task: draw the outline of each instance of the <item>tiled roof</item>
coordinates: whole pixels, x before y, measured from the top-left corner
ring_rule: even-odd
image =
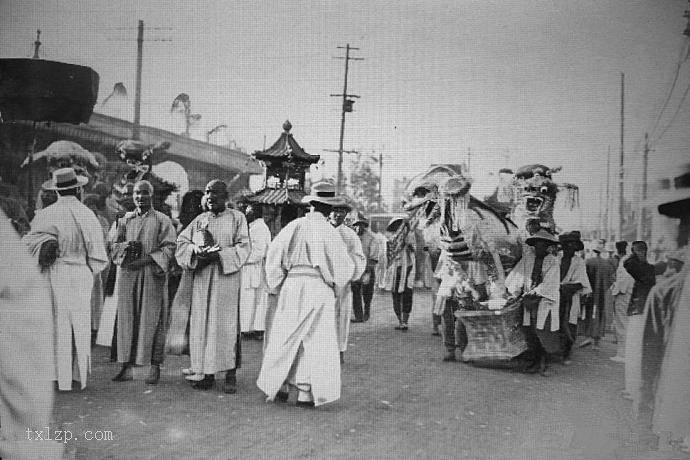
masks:
[[[259,160],[284,159],[294,159],[311,164],[319,161],[320,156],[308,154],[297,142],[289,131],[292,127],[287,120],[283,125],[284,131],[276,142],[272,146],[265,150],[256,152],[251,155]]]

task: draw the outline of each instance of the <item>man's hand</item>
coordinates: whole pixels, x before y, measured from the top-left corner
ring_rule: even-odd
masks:
[[[123,266],[123,268],[127,269],[128,270],[139,270],[143,268],[147,265],[155,263],[151,256],[150,255],[145,258],[136,260],[130,263]]]
[[[220,261],[220,256],[219,251],[215,250],[214,252],[208,252],[208,250],[203,250],[197,254],[197,263],[196,270],[200,270],[206,267],[211,264],[216,263]]]
[[[363,284],[368,284],[370,280],[370,275],[368,272],[364,272],[361,278],[360,277],[360,282]]]
[[[42,272],[47,270],[53,265],[56,260],[58,256],[59,248],[58,242],[55,240],[49,240],[42,244],[40,249],[38,258],[40,267]]]

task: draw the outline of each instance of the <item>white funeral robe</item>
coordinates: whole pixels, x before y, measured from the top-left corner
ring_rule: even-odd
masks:
[[[262,218],[257,218],[249,224],[249,233],[251,244],[251,252],[245,264],[241,269],[240,316],[241,332],[265,331],[265,322],[268,292],[265,285],[264,266],[264,261],[267,249],[271,241],[270,230]]]
[[[541,297],[538,308],[536,329],[544,329],[549,313],[551,317],[551,331],[559,331],[560,273],[560,263],[558,258],[552,255],[546,255],[543,261],[542,270],[542,282],[537,286],[532,286],[531,278],[535,260],[535,253],[532,247],[526,246],[519,262],[511,271],[506,279],[506,287],[511,294],[516,295],[529,292],[534,287],[537,295]],[[523,325],[530,326],[530,314],[526,308],[523,317]]]
[[[346,351],[349,333],[351,315],[353,298],[351,288],[351,282],[359,279],[363,275],[367,261],[362,248],[361,240],[354,230],[344,225],[339,225],[337,229],[346,245],[348,254],[352,260],[355,268],[352,279],[346,285],[342,291],[336,296],[335,310],[339,349],[342,352]]]
[[[55,375],[60,390],[71,390],[72,380],[80,380],[82,390],[86,385],[87,375],[90,371],[91,311],[91,296],[95,275],[105,269],[108,261],[106,253],[102,227],[94,213],[74,196],[59,196],[58,201],[37,214],[31,224],[31,231],[26,235],[25,240],[34,255],[38,255],[41,244],[49,239],[57,240],[59,248],[59,257],[46,273],[50,281],[52,293],[55,335]],[[73,344],[76,351],[78,371],[73,373]]]
[[[572,295],[572,302],[568,320],[570,324],[577,325],[581,310],[580,298],[584,295],[591,294],[592,291],[586,271],[585,260],[576,255],[572,257],[568,271],[562,281],[561,279],[561,284],[573,284],[580,283],[583,287]]]
[[[258,387],[272,400],[285,380],[302,387],[309,386],[316,406],[339,399],[341,385],[339,351],[335,323],[335,292],[341,292],[354,275],[354,265],[340,234],[321,213],[313,212],[291,222],[280,232],[269,246],[265,264],[267,286],[272,293],[280,290],[277,303],[272,314],[272,325],[267,331],[264,356],[257,383]]]
[[[230,208],[215,216],[212,212],[201,213],[178,235],[176,257],[179,265],[184,269],[193,271],[189,339],[191,366],[193,372],[212,375],[218,372],[236,368],[238,357],[237,352],[238,336],[240,280],[240,269],[249,256],[250,246],[247,223],[244,214]],[[210,233],[215,244],[220,246],[220,262],[211,264],[197,271],[197,255],[199,247],[193,241],[201,241],[193,237],[196,233],[205,229]]]

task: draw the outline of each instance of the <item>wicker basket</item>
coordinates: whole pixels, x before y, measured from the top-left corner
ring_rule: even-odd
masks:
[[[456,310],[455,315],[464,325],[467,333],[468,343],[463,353],[463,360],[508,360],[520,354],[528,348],[522,328],[522,310],[520,302],[516,302],[498,310]]]

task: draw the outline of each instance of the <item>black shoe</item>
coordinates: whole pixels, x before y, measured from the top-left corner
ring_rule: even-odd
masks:
[[[354,318],[349,321],[352,323],[363,323],[364,321],[363,319],[355,318]]]
[[[455,351],[447,351],[442,360],[445,362],[452,362],[456,361]]]
[[[154,364],[152,364],[150,370],[149,376],[145,379],[145,383],[148,384],[153,385],[157,384],[160,378],[160,365]]]
[[[203,391],[211,389],[214,385],[215,381],[215,377],[212,375],[206,375],[203,380],[196,382],[192,384],[192,388],[198,390],[203,390]]]
[[[278,392],[275,397],[275,401],[283,403],[287,402],[289,397],[289,392],[279,391]]]
[[[230,377],[226,377],[223,387],[223,389],[224,393],[229,394],[233,394],[237,393],[237,381],[235,376]]]
[[[300,407],[309,408],[314,408],[315,406],[314,402],[312,401],[299,401],[299,399],[296,403],[296,406]]]
[[[400,329],[401,330],[405,332],[408,331],[408,327],[407,323],[402,323]]]
[[[123,365],[122,369],[120,371],[116,376],[112,378],[112,381],[119,382],[121,382],[133,380],[133,377],[130,371],[130,366],[128,365]]]

